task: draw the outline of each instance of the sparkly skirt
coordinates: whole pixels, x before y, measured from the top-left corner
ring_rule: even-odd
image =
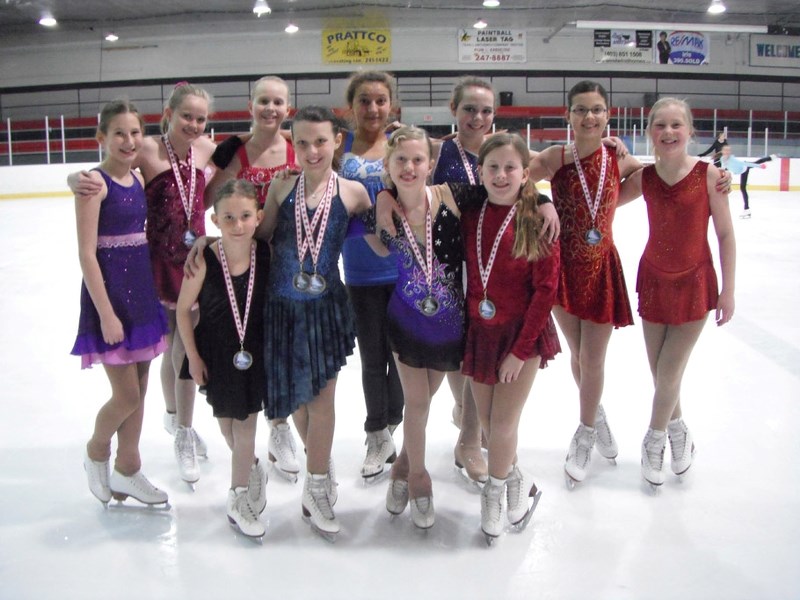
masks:
[[[684,271],[676,272],[663,272],[643,257],[640,261],[636,288],[639,295],[638,313],[643,319],[654,323],[677,325],[698,320],[704,318],[708,312],[716,308],[718,296],[718,284],[716,274],[711,259]]]

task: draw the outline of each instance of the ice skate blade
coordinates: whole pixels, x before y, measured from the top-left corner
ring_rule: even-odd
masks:
[[[529,498],[529,508],[524,517],[516,523],[512,523],[513,529],[517,532],[523,532],[528,525],[538,504],[542,494],[541,490],[537,490],[536,494]]]
[[[574,490],[577,484],[582,482],[578,480],[573,478],[565,469],[564,472],[565,482],[566,486],[570,491]]]
[[[482,490],[486,482],[487,481],[480,481],[472,479],[469,475],[465,468],[457,463],[454,464],[454,470],[467,485],[477,491]]]
[[[263,538],[266,532],[256,535],[251,535],[244,532],[236,523],[232,518],[227,516],[229,524],[234,531],[235,532],[240,534],[247,539],[259,545],[263,545]]]
[[[655,496],[659,495],[661,487],[664,484],[660,483],[655,483],[643,478],[643,484],[646,490],[650,495]]]
[[[274,461],[270,460],[269,463],[272,470],[283,479],[293,484],[297,483],[298,479],[298,472],[285,471],[280,469]]]
[[[487,546],[491,548],[495,544],[499,537],[500,536],[495,536],[487,533],[484,531],[481,532],[483,533]]]
[[[109,503],[108,507],[116,510],[133,509],[141,509],[159,511],[169,511],[171,508],[169,501],[157,503],[148,503],[131,496],[123,494],[119,494],[112,492],[112,498],[117,502],[113,503]],[[140,504],[131,504],[123,502],[129,498],[136,500]]]
[[[310,512],[302,505],[302,512],[303,520],[308,523],[312,531],[330,543],[334,543],[336,540],[339,532],[330,532],[323,530],[316,525],[311,518]]]
[[[365,486],[371,486],[378,482],[383,480],[390,472],[390,470],[384,468],[379,472],[374,474],[368,475],[362,475],[362,480]]]

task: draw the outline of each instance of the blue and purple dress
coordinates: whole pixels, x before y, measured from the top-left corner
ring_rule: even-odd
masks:
[[[71,353],[82,357],[82,368],[88,368],[94,364],[121,365],[152,360],[166,349],[167,320],[163,309],[157,298],[145,230],[145,221],[147,212],[145,194],[139,181],[135,176],[131,186],[127,187],[118,184],[107,174],[97,168],[106,183],[108,194],[100,205],[98,225],[97,258],[110,302],[124,329],[124,341],[110,346],[103,339],[100,318],[84,281],[81,288],[79,325],[77,337]]]

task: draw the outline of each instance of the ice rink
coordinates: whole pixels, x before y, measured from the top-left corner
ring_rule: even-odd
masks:
[[[217,598],[442,599],[783,599],[800,597],[800,470],[796,464],[800,450],[800,193],[752,192],[752,220],[739,220],[740,195],[730,194],[738,247],[736,314],[731,324],[719,329],[710,320],[689,362],[682,393],[685,420],[692,430],[698,450],[693,468],[682,482],[670,473],[657,496],[640,482],[640,444],[648,424],[652,389],[640,324],[613,333],[608,354],[604,405],[621,449],[614,467],[595,454],[588,478],[571,492],[564,484],[563,459],[578,421],[577,395],[566,352],[538,374],[522,420],[519,462],[534,473],[543,495],[530,527],[522,533],[509,532],[488,549],[479,528],[480,495],[454,473],[452,452],[457,432],[450,419],[452,400],[445,384],[434,399],[428,430],[428,466],[434,482],[436,524],[428,533],[416,530],[407,514],[391,519],[384,506],[387,478],[365,487],[358,472],[364,455],[364,408],[357,355],[341,373],[337,389],[337,424],[333,450],[340,486],[336,511],[343,529],[334,545],[315,535],[301,518],[300,488],[270,473],[263,546],[242,537],[229,526],[224,512],[231,458],[205,401],[198,397],[194,425],[210,446],[195,492],[179,479],[170,439],[161,426],[164,405],[158,378],[159,360],[152,364],[141,450],[146,475],[170,495],[170,510],[144,509],[132,501],[105,509],[88,491],[82,465],[83,448],[109,388],[102,368],[81,371],[78,358],[68,355],[76,332],[80,280],[72,200],[65,197],[0,201],[0,229],[5,250],[0,254],[2,332],[0,455],[0,598],[12,600],[56,598],[193,599]],[[648,231],[643,201],[618,210],[615,231],[634,308],[636,268]],[[266,458],[267,425],[260,420],[257,449]]]

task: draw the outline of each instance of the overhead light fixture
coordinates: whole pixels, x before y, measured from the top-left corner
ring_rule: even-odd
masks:
[[[253,8],[253,12],[257,17],[261,17],[264,14],[271,14],[271,9],[265,0],[256,0]]]
[[[649,22],[627,21],[599,21],[577,20],[574,25],[579,29],[616,29],[639,30],[658,30],[681,31],[748,33],[768,33],[768,27],[759,25],[715,24],[691,23]]]
[[[712,0],[712,1],[707,10],[708,13],[716,15],[724,13],[726,11],[726,7],[721,0]]]
[[[53,27],[57,25],[57,21],[51,13],[47,12],[43,13],[39,21],[39,24],[46,27]]]
[[[487,22],[482,19],[480,19],[474,23],[473,26],[476,29],[483,29],[487,27]]]
[[[293,34],[299,31],[299,27],[295,24],[291,22],[286,26],[284,31],[289,34]]]
[[[108,32],[105,36],[104,40],[111,42],[115,42],[119,40],[119,36],[117,35],[113,32]]]
[[[483,6],[487,8],[495,8],[499,6],[501,1],[497,0],[483,0]]]

